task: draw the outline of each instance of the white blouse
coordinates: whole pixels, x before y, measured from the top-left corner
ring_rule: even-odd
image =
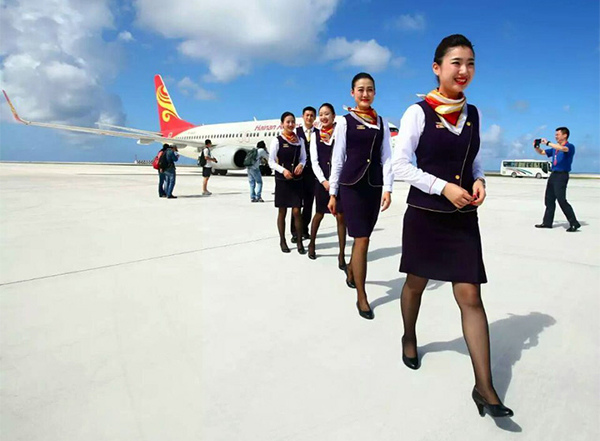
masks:
[[[318,162],[318,152],[316,142],[317,135],[313,131],[314,136],[311,137],[310,144],[311,163],[313,171],[318,182],[322,183],[327,180]],[[335,129],[329,141],[325,144],[330,146],[334,142],[335,138]]]
[[[268,161],[270,168],[278,172],[283,174],[285,168],[281,165],[277,163],[277,157],[279,146],[279,137],[275,137],[271,142],[269,153],[269,161]],[[303,138],[298,137],[300,146],[300,157],[299,162],[303,167],[305,166],[307,157]],[[294,169],[289,171],[293,173]],[[289,143],[293,145],[299,145],[295,144]]]
[[[428,194],[433,194],[440,195],[448,181],[443,180],[416,167],[411,161],[419,143],[420,137],[424,130],[425,124],[425,115],[423,110],[419,104],[413,104],[406,111],[402,117],[398,134],[396,138],[392,164],[394,177],[410,184],[422,191]],[[473,162],[472,171],[474,179],[485,177],[481,161],[481,147]],[[480,125],[479,123],[480,137],[481,139],[481,116],[478,110]]]
[[[345,116],[338,121],[334,133],[334,137],[336,141],[332,156],[331,173],[329,181],[330,187],[330,195],[337,195],[339,188],[339,178],[342,169],[347,157],[346,152],[346,146],[347,124]],[[383,138],[381,152],[381,156],[383,167],[383,179],[384,183],[383,190],[387,192],[392,192],[393,182],[394,178],[392,170],[392,151],[391,147],[389,125],[387,120],[383,119]],[[369,127],[378,127],[380,131],[382,128],[369,124],[351,114],[354,118]]]

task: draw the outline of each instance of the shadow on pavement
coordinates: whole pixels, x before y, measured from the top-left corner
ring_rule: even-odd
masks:
[[[495,389],[503,402],[512,378],[512,368],[521,358],[523,351],[536,347],[539,342],[539,336],[546,328],[555,324],[556,320],[551,316],[538,312],[532,312],[526,315],[511,315],[507,318],[490,324],[490,340],[492,355],[492,367]],[[448,351],[454,351],[468,356],[469,355],[463,336],[450,341],[430,343],[418,349],[422,359],[429,353]],[[521,432],[522,428],[510,418],[494,419],[497,426],[505,430],[513,432]],[[495,357],[494,353],[501,354]]]

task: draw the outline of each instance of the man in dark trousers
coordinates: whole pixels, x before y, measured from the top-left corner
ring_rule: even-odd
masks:
[[[571,132],[565,127],[558,127],[555,132],[555,137],[556,143],[552,143],[543,137],[540,144],[544,144],[550,148],[544,150],[534,143],[535,150],[540,154],[552,158],[552,171],[547,183],[545,195],[545,204],[546,208],[542,223],[534,226],[537,228],[552,228],[557,200],[570,225],[566,232],[574,232],[582,226],[577,220],[573,209],[566,199],[566,191],[569,178],[569,174],[575,153],[575,146],[567,141]]]
[[[166,187],[165,182],[166,178],[163,170],[159,168],[158,170],[159,180],[158,189],[159,197],[162,198],[168,197],[167,196],[165,189]],[[168,144],[163,144],[163,147],[161,148],[161,152],[163,152],[159,154],[163,155],[166,154],[166,151],[169,146]]]
[[[179,156],[177,147],[175,146],[168,145],[166,150],[164,154],[166,158],[167,167],[164,169],[165,183],[165,191],[167,199],[174,199],[178,196],[172,195],[175,184],[176,180],[176,169],[175,164],[178,160]]]
[[[314,124],[316,117],[316,108],[308,106],[303,109],[302,118],[304,124],[296,129],[296,134],[304,140],[307,158],[305,166],[302,173],[303,179],[303,205],[301,213],[303,225],[303,230],[301,233],[301,239],[309,239],[309,229],[312,216],[312,211],[315,194],[315,176],[312,168],[310,154],[310,141],[315,132]],[[290,223],[291,227],[292,242],[297,243],[299,233],[295,229],[295,224],[292,216]]]

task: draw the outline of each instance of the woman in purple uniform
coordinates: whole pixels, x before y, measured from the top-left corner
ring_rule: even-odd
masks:
[[[324,102],[319,109],[319,119],[321,123],[321,128],[316,130],[310,141],[310,152],[312,168],[316,179],[315,184],[316,211],[311,223],[311,239],[308,248],[308,255],[310,259],[316,259],[316,237],[320,224],[324,217],[325,213],[330,213],[328,207],[329,199],[331,164],[335,141],[334,135],[336,113],[332,105]],[[338,239],[339,243],[338,266],[341,270],[346,270],[345,254],[346,236],[346,229],[342,207],[338,199],[336,216]]]
[[[403,361],[411,370],[420,368],[417,350],[416,323],[422,295],[429,279],[451,282],[456,300],[461,312],[463,331],[474,369],[475,381],[472,396],[482,417],[486,412],[495,417],[512,416],[513,412],[502,404],[493,386],[490,364],[490,349],[488,324],[480,293],[480,285],[487,282],[483,258],[477,211],[486,198],[484,175],[480,158],[480,116],[476,107],[467,103],[464,91],[475,75],[475,59],[471,42],[463,35],[452,35],[442,40],[435,52],[433,70],[438,80],[439,87],[423,97],[422,101],[409,107],[402,118],[394,154],[393,165],[394,177],[411,183],[404,220],[400,271],[408,274],[400,296],[404,330],[402,339]],[[416,166],[411,163],[412,155],[416,155]]]
[[[278,209],[278,218],[277,222],[280,239],[281,252],[290,253],[285,237],[285,221],[287,209],[291,207],[297,231],[302,231],[302,220],[300,212],[302,205],[302,173],[306,160],[306,152],[304,142],[294,131],[296,127],[295,116],[290,112],[284,112],[281,117],[282,129],[282,134],[273,139],[270,148],[269,165],[275,172],[275,205]],[[297,249],[300,254],[306,254],[301,239],[297,243]]]
[[[393,180],[391,161],[391,150],[389,125],[371,106],[375,96],[375,81],[369,73],[359,73],[352,80],[351,94],[355,100],[357,106],[349,111],[336,126],[334,133],[335,141],[330,179],[330,196],[329,209],[332,213],[337,214],[337,196],[343,202],[344,216],[349,236],[354,238],[351,259],[348,265],[346,281],[349,287],[356,288],[358,300],[356,305],[360,316],[366,319],[373,319],[374,315],[368,302],[365,287],[367,264],[367,255],[370,237],[378,218],[380,208],[382,212],[390,206]]]

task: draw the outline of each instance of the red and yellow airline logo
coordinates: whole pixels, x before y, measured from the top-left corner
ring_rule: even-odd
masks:
[[[174,118],[180,119],[172,102],[170,97],[163,84],[161,84],[156,90],[156,95],[157,101],[161,109],[161,117],[164,122],[169,122],[173,116]]]

